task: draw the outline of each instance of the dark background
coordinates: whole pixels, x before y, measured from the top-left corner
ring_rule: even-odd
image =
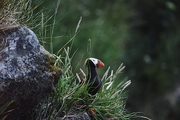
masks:
[[[180,0],[111,0],[107,1],[103,0],[61,0],[56,19],[56,22],[54,34],[54,53],[56,53],[67,41],[71,39],[73,35],[80,17],[82,16],[82,21],[80,25],[79,31],[73,42],[72,54],[76,51],[73,61],[75,66],[82,58],[84,59],[88,56],[87,47],[89,38],[92,41],[91,56],[98,58],[106,64],[106,69],[109,65],[114,70],[123,62],[126,68],[117,82],[126,77],[132,80],[132,84],[128,87],[127,98],[127,104],[126,108],[131,112],[142,112],[146,116],[154,120],[176,120],[180,119],[180,113],[179,115],[180,107],[180,63],[179,65],[180,57],[179,53],[180,49]],[[44,17],[48,19],[48,16],[53,15],[58,1],[43,0],[45,1],[35,10],[35,13],[41,10],[44,10]],[[38,0],[33,0],[33,6],[37,5]],[[47,30],[47,37],[51,32]],[[52,23],[53,19],[48,22]],[[37,31],[37,28],[33,30]]]

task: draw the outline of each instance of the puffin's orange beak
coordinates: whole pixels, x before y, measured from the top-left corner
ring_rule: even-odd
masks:
[[[98,61],[97,68],[103,68],[105,66],[103,62],[99,60]]]

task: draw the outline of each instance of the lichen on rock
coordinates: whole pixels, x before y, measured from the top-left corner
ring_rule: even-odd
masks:
[[[9,115],[15,117],[24,117],[23,113],[24,114],[30,110],[42,100],[53,90],[54,84],[59,80],[60,74],[60,69],[54,65],[53,61],[55,61],[52,55],[41,46],[36,36],[33,31],[28,28],[24,26],[19,26],[10,29],[4,30],[0,30],[0,106],[4,105],[8,101],[14,101],[10,107],[15,110]]]

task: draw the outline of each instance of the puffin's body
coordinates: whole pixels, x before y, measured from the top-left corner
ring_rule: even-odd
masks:
[[[98,75],[96,71],[96,68],[102,68],[104,67],[104,63],[99,60],[95,58],[88,58],[86,61],[86,65],[88,68],[88,74],[87,78],[86,83],[89,84],[88,89],[88,93],[92,95],[95,95],[100,89],[102,85],[102,83],[101,79]]]

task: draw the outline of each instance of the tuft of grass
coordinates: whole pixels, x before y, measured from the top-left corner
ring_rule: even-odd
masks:
[[[35,119],[61,119],[80,118],[83,114],[87,113],[90,118],[95,119],[102,119],[102,120],[106,119],[110,119],[129,120],[136,115],[134,114],[136,113],[128,113],[125,109],[125,97],[124,93],[125,89],[131,82],[130,80],[126,81],[122,81],[121,84],[120,84],[115,87],[114,86],[117,75],[119,75],[124,68],[123,64],[121,64],[114,74],[114,70],[110,70],[110,66],[104,74],[102,78],[103,84],[101,91],[95,95],[89,95],[87,91],[87,85],[83,83],[85,83],[86,76],[86,72],[81,69],[80,70],[82,74],[83,72],[84,78],[85,79],[80,79],[80,78],[79,74],[73,72],[73,66],[70,64],[74,61],[72,61],[72,57],[70,57],[70,49],[68,46],[62,53],[62,54],[58,56],[54,56],[57,58],[56,59],[55,65],[59,66],[61,68],[63,72],[57,84],[54,92],[48,97],[46,101],[39,106],[39,109],[37,109],[38,115]]]
[[[45,118],[50,119],[54,119],[60,117],[64,118],[69,116],[71,115],[75,115],[76,108],[79,109],[78,112],[79,113],[85,110],[81,109],[78,108],[85,107],[83,103],[84,103],[83,99],[80,97],[88,94],[84,92],[87,86],[83,86],[78,83],[77,83],[75,75],[73,72],[72,68],[71,63],[72,58],[69,57],[69,53],[70,49],[68,48],[66,49],[64,49],[64,52],[60,55],[62,56],[56,56],[55,55],[56,59],[55,65],[60,66],[63,72],[58,83],[57,84],[54,93],[51,94],[51,95],[40,107],[39,113],[37,118],[39,119],[43,119]],[[81,104],[77,104],[80,103],[82,103]]]
[[[1,30],[8,29],[14,27],[16,27],[20,25],[26,25],[33,28],[38,26],[41,23],[36,21],[40,21],[40,19],[39,14],[42,12],[36,13],[38,14],[33,14],[33,10],[37,8],[41,3],[41,2],[34,7],[32,9],[31,4],[32,0],[0,0],[0,28]]]
[[[120,84],[116,86],[114,86],[115,84],[115,80],[117,77],[125,67],[124,67],[122,63],[117,70],[116,70],[115,74],[113,70],[110,70],[110,66],[104,74],[103,79],[102,77],[103,83],[103,84],[101,92],[97,94],[92,103],[91,102],[91,106],[97,111],[97,114],[92,115],[97,119],[121,119],[125,120],[130,119],[133,114],[128,114],[125,109],[125,98],[124,91],[126,87],[130,85],[131,81],[129,80],[125,82],[125,81],[120,82]]]

